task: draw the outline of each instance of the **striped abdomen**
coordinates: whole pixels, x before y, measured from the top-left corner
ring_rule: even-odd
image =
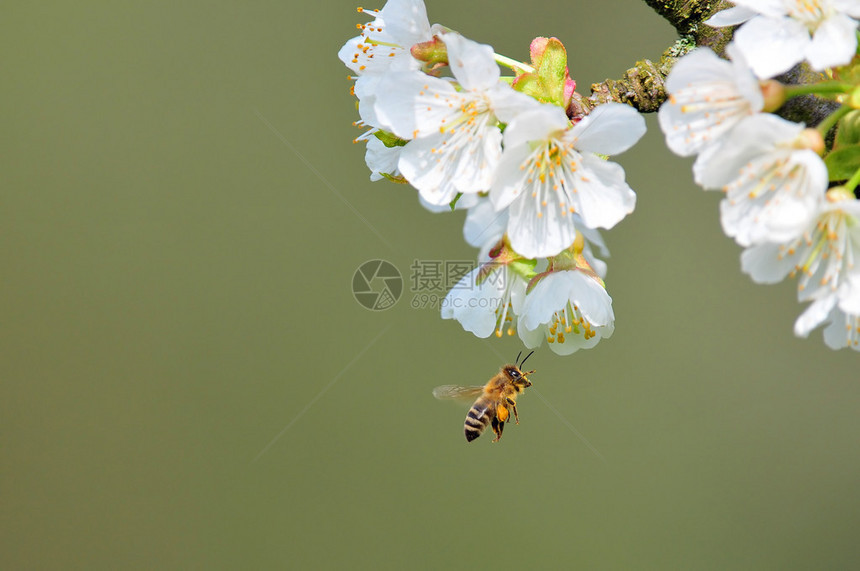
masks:
[[[475,402],[468,412],[465,420],[464,429],[466,439],[470,442],[478,437],[486,428],[490,423],[495,413],[493,409],[492,401],[485,396],[481,396]]]

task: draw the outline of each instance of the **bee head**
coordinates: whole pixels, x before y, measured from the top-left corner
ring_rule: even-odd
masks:
[[[527,387],[533,386],[531,382],[527,377],[531,374],[535,372],[534,370],[523,373],[517,365],[506,365],[503,369],[504,373],[508,378],[520,391]]]
[[[508,366],[512,371],[506,371],[513,382],[523,388],[531,386],[533,384],[526,378],[536,370],[532,370],[525,372],[522,371],[523,366],[526,361],[535,351],[531,351],[521,362],[519,359],[523,352],[519,352],[514,366]]]

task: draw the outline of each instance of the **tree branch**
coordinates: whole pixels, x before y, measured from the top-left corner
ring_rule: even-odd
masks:
[[[591,96],[585,97],[575,93],[567,112],[572,117],[585,115],[597,105],[611,101],[629,104],[643,114],[657,111],[666,98],[665,79],[677,59],[696,47],[708,47],[722,56],[733,35],[734,27],[714,28],[701,23],[717,12],[730,7],[731,3],[725,0],[712,1],[700,0],[643,0],[657,13],[673,25],[680,37],[673,46],[666,50],[657,63],[644,59],[638,62],[619,79],[607,79],[601,83],[591,84]],[[777,115],[789,120],[814,126],[838,107],[838,103],[812,95],[792,99],[778,111]],[[785,84],[809,83],[821,80],[825,76],[812,70],[805,62],[775,79]]]

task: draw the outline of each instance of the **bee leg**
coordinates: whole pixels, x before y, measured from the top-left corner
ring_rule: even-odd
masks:
[[[508,397],[507,400],[508,403],[511,407],[513,411],[516,423],[517,424],[519,424],[518,415],[516,404],[514,400]]]
[[[496,416],[492,420],[492,428],[497,437],[492,442],[498,442],[502,435],[504,427],[504,421],[500,421]]]

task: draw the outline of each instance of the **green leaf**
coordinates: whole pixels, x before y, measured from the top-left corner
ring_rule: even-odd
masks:
[[[828,170],[830,181],[840,181],[850,179],[860,168],[860,145],[854,143],[854,145],[842,147],[828,154],[824,160]]]

